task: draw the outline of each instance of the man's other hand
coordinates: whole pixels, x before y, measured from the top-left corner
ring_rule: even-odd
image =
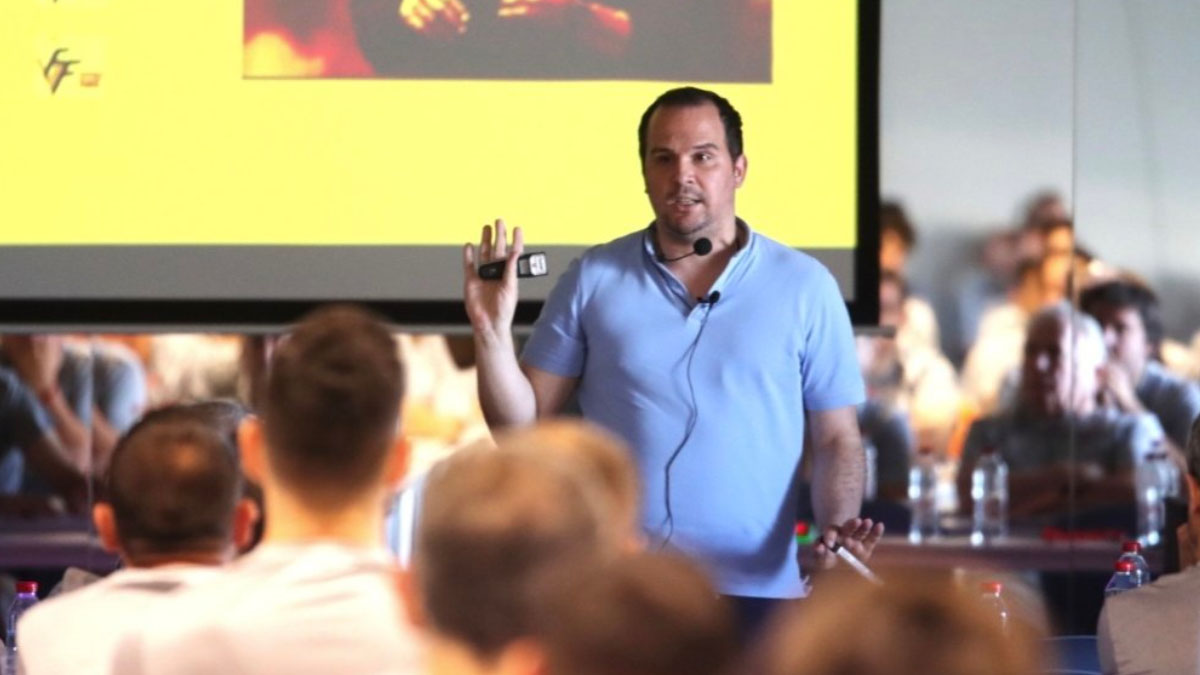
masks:
[[[884,531],[884,524],[874,523],[871,519],[853,518],[848,520],[840,526],[827,526],[814,546],[814,553],[821,568],[828,569],[836,565],[837,557],[832,551],[834,543],[840,544],[861,561],[868,560]]]

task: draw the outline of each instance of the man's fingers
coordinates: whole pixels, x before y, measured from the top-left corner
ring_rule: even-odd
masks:
[[[515,287],[517,283],[518,271],[518,259],[523,250],[523,237],[522,239],[520,228],[516,228],[514,235],[513,245],[508,257],[505,270],[505,284]]]
[[[474,245],[467,243],[463,248],[463,258],[464,272],[468,279],[476,270]]]
[[[496,259],[507,257],[507,236],[506,225],[503,219],[496,219],[495,224],[496,229],[495,240],[493,255]]]
[[[491,225],[485,224],[482,229],[478,260],[481,262],[486,262],[492,260],[492,230]]]
[[[522,228],[518,226],[514,228],[513,235],[513,241],[512,245],[517,251],[518,256],[523,252],[524,245]]]

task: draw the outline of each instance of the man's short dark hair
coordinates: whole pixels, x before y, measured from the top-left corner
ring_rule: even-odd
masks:
[[[908,249],[912,249],[917,244],[917,234],[902,205],[898,202],[886,201],[881,204],[880,217],[880,236],[887,232],[891,232],[898,236]]]
[[[112,454],[100,500],[109,503],[113,510],[118,540],[126,553],[136,556],[220,551],[229,545],[232,531],[232,516],[242,492],[242,481],[235,454],[226,436],[192,416],[172,408],[149,415],[132,428],[118,443]]]
[[[670,90],[660,95],[644,112],[638,127],[639,155],[639,162],[644,164],[647,151],[649,123],[654,112],[661,108],[695,107],[710,104],[715,106],[725,131],[725,139],[731,158],[735,160],[743,155],[742,117],[727,99],[711,91],[693,87],[684,87]]]
[[[731,610],[720,597],[708,578],[690,562],[680,556],[648,553],[624,557],[588,567],[582,565],[560,568],[545,588],[537,636],[546,647],[549,673],[579,675],[720,675],[731,672],[739,650]]]
[[[271,467],[281,482],[317,508],[337,508],[351,501],[380,477],[396,433],[405,378],[395,342],[384,323],[366,310],[349,306],[333,306],[319,309],[307,316],[274,352],[266,384],[262,413]]]
[[[534,634],[536,617],[536,587],[550,568],[569,560],[602,555],[606,541],[601,504],[594,490],[572,467],[549,456],[502,447],[498,449],[472,448],[461,450],[434,467],[426,482],[414,553],[414,571],[426,615],[434,631],[465,645],[481,658],[492,658],[511,642]]]
[[[1137,310],[1145,329],[1147,340],[1152,349],[1156,354],[1164,337],[1165,331],[1161,310],[1157,296],[1150,288],[1133,280],[1118,279],[1101,283],[1086,289],[1080,294],[1080,309],[1094,316],[1098,314],[1102,306],[1109,306],[1120,309],[1133,308]]]

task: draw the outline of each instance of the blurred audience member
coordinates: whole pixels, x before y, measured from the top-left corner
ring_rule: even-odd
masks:
[[[545,655],[536,631],[537,601],[535,590],[551,568],[577,560],[615,554],[612,535],[607,531],[613,515],[584,475],[558,458],[502,442],[499,448],[474,447],[457,452],[433,467],[427,480],[417,536],[412,577],[401,576],[400,589],[412,617],[430,631],[429,671],[434,675],[516,675],[544,673]]]
[[[881,208],[880,231],[880,267],[883,274],[891,273],[900,279],[906,278],[906,267],[912,250],[917,242],[917,233],[902,206],[895,202],[884,202]],[[926,300],[909,294],[905,288],[904,297],[900,299],[903,306],[903,318],[892,325],[896,328],[896,342],[904,350],[923,348],[937,350],[939,341],[937,321],[932,308]]]
[[[823,577],[808,600],[794,605],[781,615],[753,657],[749,673],[767,675],[1031,675],[1042,667],[1036,633],[1020,623],[1009,620],[1006,627],[977,596],[974,589],[959,589],[946,574],[932,571],[888,574],[886,585],[876,586],[845,574]]]
[[[1017,276],[1018,282],[1009,295],[1008,301],[992,308],[984,314],[975,344],[971,346],[964,363],[961,380],[964,397],[983,416],[1012,403],[1002,399],[1002,393],[1013,389],[1022,354],[1029,317],[1043,306],[1045,297],[1040,261],[1028,261],[1021,264]]]
[[[864,488],[864,501],[868,502],[877,499],[895,502],[907,499],[907,483],[911,457],[915,454],[914,439],[906,415],[881,401],[869,399],[858,407],[858,421],[868,461],[874,458],[874,463],[866,465],[866,484]]]
[[[49,416],[38,403],[33,393],[12,370],[0,366],[0,514],[27,517],[58,515],[69,509],[80,513],[86,507],[87,495],[86,465],[62,447]],[[25,474],[27,469],[52,489],[43,493],[26,493],[22,491]]]
[[[4,361],[11,365],[28,387],[33,391],[53,422],[60,441],[82,467],[93,473],[102,473],[119,435],[130,428],[146,407],[146,375],[137,356],[124,345],[98,340],[69,339],[58,335],[7,335],[0,345]]]
[[[953,331],[958,338],[946,346],[949,357],[957,363],[962,361],[971,345],[975,343],[983,316],[991,308],[1004,303],[1011,289],[1015,286],[1021,259],[1018,253],[1016,233],[1008,228],[989,233],[980,245],[976,264],[967,269],[949,290],[953,298],[953,311],[955,315]]]
[[[1100,661],[1105,675],[1122,675],[1138,673],[1200,673],[1200,651],[1196,647],[1196,637],[1200,632],[1200,554],[1200,427],[1198,418],[1191,427],[1189,440],[1186,445],[1188,510],[1187,522],[1179,528],[1180,573],[1162,576],[1149,586],[1107,598],[1100,616],[1098,631]]]
[[[956,373],[950,363],[935,347],[902,338],[908,315],[907,286],[903,278],[894,273],[885,271],[880,277],[880,326],[897,328],[896,339],[866,336],[857,338],[859,358],[866,382],[869,400],[900,411],[907,415],[920,443],[932,447],[944,447],[958,412],[960,400]]]
[[[1155,415],[1178,452],[1185,447],[1192,423],[1200,414],[1200,385],[1169,374],[1157,359],[1164,332],[1161,312],[1156,295],[1143,284],[1130,280],[1111,280],[1085,289],[1080,298],[1080,306],[1101,324],[1110,356],[1102,377],[1102,394],[1106,402],[1125,412],[1136,413],[1149,412]]]
[[[1015,516],[1065,511],[1072,482],[1077,505],[1133,504],[1133,466],[1162,439],[1162,430],[1154,416],[1129,414],[1098,406],[1099,378],[1107,356],[1100,326],[1091,318],[1063,302],[1041,309],[1031,320],[1024,350],[1018,398],[1013,407],[976,422],[970,429],[959,468],[958,481],[961,508],[971,508],[969,482],[974,465],[984,451],[997,450],[1009,466],[1010,512]]]
[[[238,433],[246,475],[262,485],[268,518],[263,543],[204,586],[182,592],[119,645],[114,670],[123,673],[311,673],[424,672],[414,631],[400,622],[390,555],[382,546],[383,503],[405,472],[407,452],[397,432],[404,374],[393,337],[378,319],[354,307],[329,307],[310,314],[273,352],[259,418],[247,418]]]
[[[249,538],[257,509],[243,497],[240,471],[227,436],[190,410],[167,409],[150,414],[117,443],[100,498],[93,509],[94,524],[104,546],[119,555],[125,568],[74,592],[69,592],[38,605],[22,618],[18,632],[21,672],[31,675],[108,673],[117,643],[125,632],[141,624],[147,612],[164,601],[172,591],[210,578]]]
[[[593,565],[561,570],[547,592],[539,623],[548,661],[545,675],[732,675],[738,648],[732,615],[708,578],[683,557],[661,554],[641,554]]]
[[[505,432],[500,438],[501,445],[542,454],[560,459],[576,469],[584,480],[598,487],[598,495],[602,498],[619,546],[625,550],[636,551],[644,547],[645,541],[640,529],[640,501],[641,489],[637,471],[630,451],[624,442],[609,432],[591,423],[582,420],[566,418],[537,423],[536,425]]]

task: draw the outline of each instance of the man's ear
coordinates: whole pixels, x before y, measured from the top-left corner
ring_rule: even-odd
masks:
[[[504,647],[497,659],[498,667],[497,671],[503,675],[546,675],[549,670],[545,651],[540,644],[530,638],[519,638]]]
[[[247,498],[241,498],[235,508],[231,531],[233,544],[238,554],[246,552],[252,541],[256,527],[262,516],[261,510],[254,500]]]
[[[250,480],[261,485],[266,468],[265,463],[265,444],[261,421],[255,416],[249,415],[239,424],[237,434],[240,460],[243,473]]]
[[[92,507],[92,518],[102,545],[105,550],[112,553],[120,553],[117,526],[111,505],[100,501]]]
[[[390,490],[396,490],[407,474],[410,460],[410,446],[406,438],[398,433],[389,451],[385,467],[385,481]]]
[[[743,153],[734,161],[733,166],[736,187],[741,187],[745,179],[748,168],[748,159]]]
[[[412,571],[397,568],[394,575],[398,598],[406,619],[410,625],[419,629],[424,629],[428,627],[415,577]]]

